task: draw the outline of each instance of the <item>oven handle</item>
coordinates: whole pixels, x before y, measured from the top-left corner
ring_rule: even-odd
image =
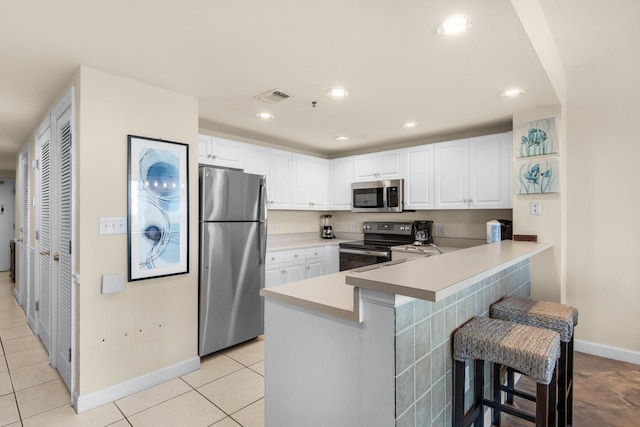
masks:
[[[339,251],[341,253],[353,254],[362,255],[367,255],[383,257],[388,257],[390,253],[383,251],[378,251],[360,250],[354,249],[340,248]]]

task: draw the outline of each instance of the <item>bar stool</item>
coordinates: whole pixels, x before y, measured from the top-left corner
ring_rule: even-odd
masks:
[[[554,427],[556,420],[557,361],[560,355],[560,343],[559,334],[553,331],[489,318],[474,317],[454,332],[453,345],[454,368],[453,413],[453,427],[471,426],[482,427],[484,423],[484,406],[492,407],[492,425],[500,426],[500,414],[504,412],[535,423],[537,427]],[[501,403],[500,389],[495,386],[500,384],[500,373],[502,364],[534,379],[537,383],[535,415]],[[474,360],[473,403],[466,415],[464,402],[465,388],[465,360]],[[494,367],[494,374],[492,399],[483,398],[484,378],[484,362],[491,362]]]
[[[552,330],[560,334],[561,354],[559,362],[558,379],[558,427],[565,427],[572,424],[573,404],[573,360],[574,328],[578,322],[578,310],[574,307],[562,304],[525,298],[507,296],[491,306],[491,317],[498,319]],[[513,389],[514,385],[514,370],[507,370],[507,386]],[[533,395],[523,393],[519,396],[529,400],[535,400]],[[513,403],[513,393],[507,393],[507,403]]]

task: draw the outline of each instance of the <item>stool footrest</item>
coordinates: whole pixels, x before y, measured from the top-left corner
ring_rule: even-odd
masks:
[[[521,398],[534,402],[536,401],[536,396],[507,386],[505,385],[501,385],[500,387],[500,391],[504,391],[505,392],[510,393]]]
[[[492,408],[500,411],[526,420],[532,422],[536,422],[536,418],[535,415],[503,404],[498,403],[488,399],[483,399],[483,404]]]

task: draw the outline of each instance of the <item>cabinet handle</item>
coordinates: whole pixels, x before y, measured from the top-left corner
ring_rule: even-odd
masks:
[[[280,272],[285,273],[289,272],[288,271],[287,269],[284,269]]]
[[[298,256],[298,254],[294,254],[294,257],[297,258]]]
[[[40,252],[40,255],[44,256],[48,256],[50,255],[50,251],[48,250],[46,251],[44,251]]]
[[[306,269],[309,270],[310,268],[310,266],[306,266]]]
[[[211,155],[211,158],[216,159],[218,156],[214,154],[215,155]]]
[[[53,256],[54,261],[59,261],[59,253],[55,253]]]
[[[207,158],[211,158],[211,154],[207,154]]]

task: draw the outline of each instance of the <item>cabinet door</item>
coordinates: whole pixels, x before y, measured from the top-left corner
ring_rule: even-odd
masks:
[[[267,177],[268,187],[267,186],[268,196],[268,208],[273,209],[290,209],[291,166],[291,162],[292,154],[288,152],[279,150],[270,150],[269,173]]]
[[[371,181],[379,179],[378,175],[377,166],[377,156],[375,152],[371,154],[359,155],[353,157],[353,169],[354,173],[353,178],[354,181]]]
[[[469,158],[470,186],[469,191],[470,207],[478,209],[505,208],[512,208],[511,196],[512,136],[511,132],[501,134],[491,135],[474,138],[469,142]]]
[[[216,137],[211,137],[211,164],[218,166],[240,169],[243,169],[244,164],[243,161],[243,144],[238,142]]]
[[[310,156],[296,154],[292,156],[292,179],[290,183],[291,185],[291,205],[293,209],[304,210],[308,210],[312,208],[312,195],[310,189],[310,177],[309,170],[311,166],[311,161]]]
[[[306,260],[305,265],[305,278],[308,279],[316,277],[321,276],[325,273],[325,260],[322,258],[315,258],[317,259]]]
[[[285,274],[285,283],[293,282],[303,280],[305,277],[305,260],[299,261],[294,261],[286,263],[284,268]]]
[[[211,136],[205,135],[198,135],[198,160],[199,164],[211,164]]]
[[[275,286],[284,283],[285,276],[284,271],[284,264],[280,263],[277,264],[265,265],[265,287]]]
[[[469,195],[468,140],[465,139],[435,144],[435,209],[467,209],[469,205]]]
[[[353,179],[353,157],[346,157],[344,158],[332,159],[330,162],[330,195],[331,199],[330,206],[330,210],[350,210],[352,201],[351,200],[352,195],[351,190],[351,183]]]
[[[403,150],[392,150],[378,153],[378,171],[378,179],[388,180],[391,179],[399,179],[403,178]]]
[[[311,157],[308,180],[309,186],[312,196],[312,210],[327,210],[329,207],[329,161],[326,159]]]
[[[409,209],[433,209],[435,205],[434,198],[434,145],[430,144],[422,146],[411,148],[405,150],[405,160],[404,164],[405,170],[405,189],[404,193],[405,203],[404,208]]]
[[[244,149],[244,171],[247,173],[269,176],[269,163],[270,162],[269,149],[264,147],[257,146],[249,144],[245,144]],[[269,194],[270,190],[268,186],[267,191]]]

